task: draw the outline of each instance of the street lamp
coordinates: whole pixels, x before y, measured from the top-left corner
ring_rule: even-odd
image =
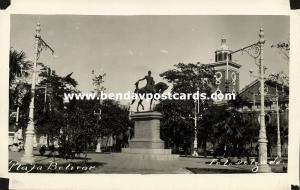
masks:
[[[21,162],[25,163],[32,164],[35,162],[33,154],[33,147],[35,131],[34,120],[34,110],[35,90],[36,80],[37,66],[39,41],[41,36],[40,33],[41,29],[40,27],[40,23],[37,23],[36,29],[35,40],[35,58],[33,68],[33,72],[31,88],[31,100],[29,108],[29,120],[28,125],[26,131],[25,148],[25,152],[22,158],[21,157]]]
[[[266,135],[265,118],[265,104],[264,100],[265,96],[264,91],[264,87],[265,83],[264,78],[264,61],[263,63],[264,57],[264,43],[265,45],[264,33],[263,28],[260,28],[259,38],[259,42],[258,42],[260,49],[259,63],[260,69],[259,68],[260,74],[260,90],[261,88],[260,96],[261,94],[260,101],[260,121],[259,140],[258,139],[259,146],[259,150],[258,163],[259,165],[258,172],[264,173],[262,172],[271,172],[271,169],[267,162],[267,143],[268,143]]]
[[[264,91],[264,79],[265,67],[263,62],[264,58],[264,43],[265,45],[264,33],[263,28],[260,28],[259,37],[259,41],[255,43],[234,51],[227,54],[226,63],[227,66],[228,64],[228,56],[238,52],[245,52],[255,60],[255,64],[259,66],[259,70],[260,74],[259,78],[260,82],[260,90],[261,88],[260,97],[260,122],[259,139],[258,141],[259,145],[258,166],[259,164],[258,171],[259,172],[263,173],[267,172],[271,172],[271,169],[267,162],[267,143],[268,143],[266,135],[265,119],[265,115],[264,96],[265,96]],[[257,62],[257,58],[259,61],[258,65]]]
[[[186,118],[193,119],[194,121],[194,134],[193,147],[193,151],[191,155],[195,157],[199,156],[198,151],[197,153],[198,146],[197,129],[197,119],[202,117],[200,116],[199,118],[198,114],[199,116],[199,98],[198,100],[194,100],[194,106],[195,104],[194,111],[194,116],[189,115],[188,117],[179,116],[183,119],[188,119]],[[199,92],[199,89],[198,90]]]
[[[52,53],[53,56],[54,52],[54,51],[41,37],[40,31],[41,31],[40,23],[37,23],[36,29],[35,40],[35,50],[34,55],[35,55],[33,67],[32,81],[31,86],[31,99],[29,109],[29,120],[26,131],[25,148],[25,152],[21,159],[21,162],[24,163],[32,164],[34,163],[33,148],[36,140],[35,137],[34,115],[34,108],[35,96],[36,84],[37,66],[37,62],[39,58],[40,54],[43,49],[50,49]]]
[[[97,96],[100,96],[103,89],[105,89],[100,85],[104,82],[103,79],[104,75],[105,77],[105,73],[103,74],[96,75],[94,70],[92,70],[93,80],[92,78],[93,82],[94,86],[95,84],[96,89],[95,89],[97,93]],[[101,150],[101,135],[100,133],[98,138],[97,136],[97,143],[95,152],[99,153],[103,152]],[[101,98],[99,98],[99,106],[100,104],[99,112],[94,111],[94,114],[98,116],[97,121],[97,125],[99,128],[98,123],[99,125],[99,120],[101,120]]]
[[[198,112],[197,111],[197,106],[199,111],[199,99],[197,100],[193,101],[195,102],[194,119],[194,138],[193,147],[193,151],[192,156],[196,157],[199,156],[198,151],[197,153],[198,145],[197,130],[197,116]]]
[[[101,139],[102,141],[101,137],[101,133],[97,139],[97,143],[95,152],[99,153],[103,152],[101,150]],[[100,108],[98,113],[94,111],[94,114],[98,116],[97,121],[97,126],[99,124],[99,120],[101,120],[101,108]]]

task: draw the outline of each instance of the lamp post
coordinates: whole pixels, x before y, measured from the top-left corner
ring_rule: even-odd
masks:
[[[265,116],[264,95],[265,97],[264,90],[264,84],[265,80],[264,75],[265,69],[263,61],[264,59],[264,43],[265,45],[264,33],[263,28],[260,28],[259,37],[259,41],[255,43],[239,49],[228,54],[230,54],[231,55],[238,52],[245,52],[255,60],[255,64],[259,66],[260,76],[259,75],[261,93],[260,91],[260,113],[259,118],[260,122],[259,139],[258,141],[259,145],[258,166],[259,164],[258,171],[259,172],[263,173],[267,172],[271,172],[271,169],[267,162],[267,144],[268,142],[266,137]],[[256,62],[259,57],[259,63],[257,64]],[[227,53],[227,57],[229,56]]]
[[[193,147],[193,151],[191,155],[195,157],[199,156],[199,155],[197,151],[198,147],[197,128],[197,120],[198,118],[202,118],[202,115],[199,116],[199,105],[200,107],[199,98],[197,102],[197,100],[194,101],[195,106],[194,109],[194,116],[189,115],[188,117],[179,116],[183,119],[193,119],[194,121],[194,134]]]
[[[97,139],[97,143],[95,152],[100,153],[102,152],[101,147],[101,142],[102,138],[101,140],[101,133]],[[98,116],[97,121],[97,126],[99,123],[100,118],[101,120],[101,110],[100,108],[98,113],[94,112],[94,114]]]
[[[264,36],[264,32],[262,28],[260,28],[259,38],[259,42],[258,42],[260,49],[259,65],[260,69],[259,68],[260,74],[260,90],[261,88],[260,97],[260,126],[258,144],[259,142],[259,149],[258,162],[259,166],[258,168],[258,172],[263,173],[267,172],[271,172],[271,169],[267,162],[267,143],[268,143],[266,135],[265,118],[265,105],[264,98],[265,100],[264,87],[265,83],[264,78],[264,52],[263,50],[265,41]]]
[[[196,100],[195,100],[194,121],[194,138],[193,147],[193,151],[192,156],[196,157],[199,156],[198,151],[197,153],[198,146],[197,131],[197,106],[199,110],[199,99],[198,101]]]
[[[29,120],[26,131],[25,148],[25,152],[22,158],[21,157],[21,162],[24,163],[32,164],[35,162],[33,154],[33,146],[35,133],[34,118],[34,109],[35,93],[36,77],[37,69],[38,49],[40,37],[40,33],[41,29],[40,27],[40,23],[37,23],[36,29],[35,40],[35,58],[33,67],[33,71],[31,89],[31,100],[29,108]]]
[[[101,85],[104,81],[103,82],[103,78],[106,74],[105,73],[103,74],[96,75],[94,70],[92,70],[93,79],[93,84],[95,85],[96,89],[97,96],[100,96],[102,91],[105,89],[102,85],[102,88]],[[97,138],[97,143],[95,152],[100,153],[102,152],[101,147],[101,131],[99,135]],[[94,114],[98,116],[97,121],[97,125],[99,128],[99,122],[101,119],[101,98],[99,98],[99,103],[100,109],[99,107],[99,112],[94,112]]]

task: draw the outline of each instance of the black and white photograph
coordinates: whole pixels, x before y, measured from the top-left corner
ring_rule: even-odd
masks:
[[[8,173],[90,174],[243,174],[256,175],[262,173],[287,173],[289,169],[289,118],[290,16],[286,15],[74,15],[10,14],[9,84],[8,163]]]

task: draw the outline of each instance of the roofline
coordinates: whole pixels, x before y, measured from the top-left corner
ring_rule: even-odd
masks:
[[[259,82],[259,79],[255,79],[255,80],[251,82],[251,83],[247,85],[239,91],[239,94],[243,93],[243,92],[254,85],[258,82]]]
[[[251,82],[251,83],[247,85],[242,89],[239,91],[239,94],[243,93],[243,92],[249,88],[250,88],[258,82],[260,82],[260,80],[259,79],[255,79],[255,80]],[[269,80],[264,80],[265,85],[268,81],[269,83]],[[284,85],[284,87],[289,89],[288,86]],[[269,84],[268,84],[268,85],[272,86]]]
[[[215,62],[209,63],[209,65],[214,66],[220,66],[218,65],[222,66],[223,64],[226,65],[226,61],[222,61],[220,62]],[[232,65],[238,67],[239,69],[242,65],[232,61],[230,61],[229,60],[228,65]]]

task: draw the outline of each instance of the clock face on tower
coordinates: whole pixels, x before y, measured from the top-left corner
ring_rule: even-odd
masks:
[[[216,70],[215,75],[214,75],[216,87],[215,91],[223,93],[227,92],[230,93],[234,93],[238,92],[239,88],[239,74],[237,71],[233,70],[232,69],[228,70],[228,75],[226,69],[219,69],[221,70]]]
[[[211,64],[215,71],[215,76],[214,74],[216,88],[212,91],[214,92],[219,93],[237,93],[239,90],[239,68],[242,66],[233,61],[232,53],[233,53],[229,48],[226,43],[226,39],[222,38],[224,39],[221,39],[221,45],[215,52],[215,62]]]
[[[234,93],[238,92],[239,88],[239,81],[238,83],[239,79],[239,75],[237,71],[235,71],[231,70],[230,73],[230,79],[231,85],[230,83],[231,88],[231,92]]]

